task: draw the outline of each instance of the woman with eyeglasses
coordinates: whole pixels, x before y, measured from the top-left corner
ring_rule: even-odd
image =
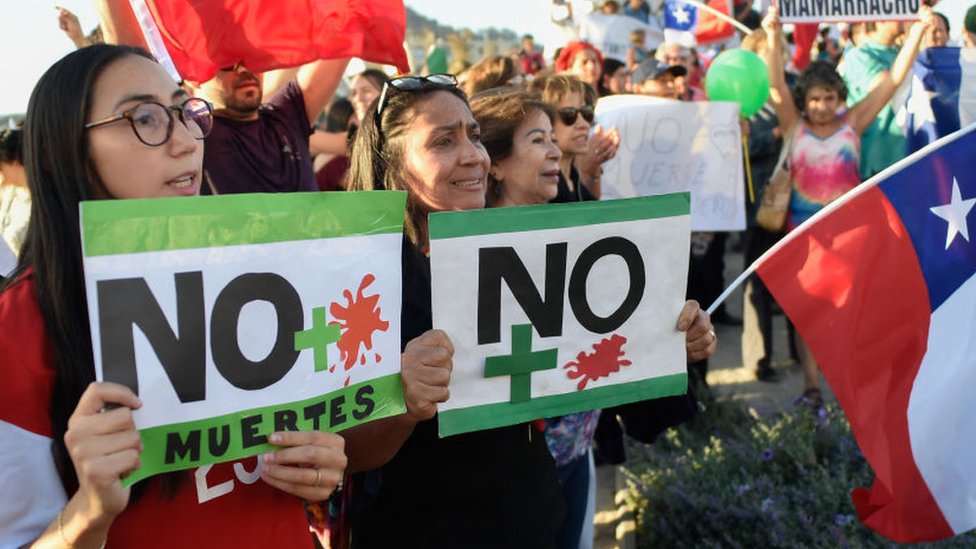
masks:
[[[362,469],[365,462],[380,470],[354,479],[362,511],[353,517],[352,547],[357,548],[413,547],[436,548],[479,547],[553,548],[563,509],[555,468],[540,430],[528,423],[441,438],[437,435],[437,404],[447,400],[453,350],[446,333],[432,329],[427,215],[432,212],[483,208],[491,161],[481,141],[481,129],[453,75],[396,78],[387,84],[375,106],[357,133],[350,172],[352,188],[362,190],[377,188],[405,190],[408,194],[403,255],[403,296],[401,333],[405,353],[428,353],[421,366],[403,365],[402,373],[407,414],[354,428],[346,440],[351,469]]]
[[[73,52],[53,65],[40,79],[29,102],[25,132],[25,165],[34,207],[19,265],[0,291],[0,361],[5,374],[0,389],[0,486],[0,547],[72,547],[312,547],[302,500],[323,500],[334,491],[346,463],[341,436],[320,432],[271,434],[278,449],[263,457],[152,477],[131,487],[123,487],[120,478],[139,467],[142,444],[133,422],[133,411],[141,406],[139,398],[125,385],[94,382],[94,368],[81,251],[79,204],[82,200],[195,196],[202,184],[203,138],[209,134],[213,119],[209,103],[190,97],[142,50],[121,46],[95,45]]]

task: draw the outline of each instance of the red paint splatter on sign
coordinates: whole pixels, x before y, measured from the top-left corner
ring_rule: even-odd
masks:
[[[345,370],[351,369],[358,359],[361,364],[365,364],[365,355],[360,356],[361,346],[370,351],[373,345],[372,338],[376,331],[385,332],[389,327],[389,322],[381,319],[381,309],[376,305],[380,297],[378,293],[368,296],[364,295],[364,290],[376,280],[372,274],[365,274],[354,298],[349,290],[343,290],[343,296],[346,301],[346,306],[334,301],[330,306],[330,313],[338,322],[332,323],[340,325],[341,336],[337,345],[340,352],[340,358],[344,363]]]
[[[627,338],[614,333],[610,338],[605,338],[592,346],[594,352],[589,354],[583,351],[578,354],[575,361],[569,362],[562,367],[568,370],[567,375],[570,379],[582,378],[577,385],[578,390],[584,390],[588,381],[594,381],[602,377],[608,377],[622,368],[631,364],[630,360],[622,359],[625,353],[620,349],[627,342]]]

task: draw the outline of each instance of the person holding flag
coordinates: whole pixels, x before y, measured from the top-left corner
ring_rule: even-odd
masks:
[[[923,37],[932,23],[931,8],[922,4],[920,8],[920,21],[912,26],[907,39],[891,68],[864,99],[850,106],[843,116],[837,115],[847,95],[847,87],[830,63],[815,61],[798,77],[795,93],[791,93],[785,81],[783,69],[783,41],[777,7],[771,6],[763,22],[769,53],[770,98],[776,106],[781,132],[787,141],[787,162],[791,174],[792,186],[786,224],[788,230],[794,228],[831,202],[856,186],[861,181],[858,166],[861,136],[905,79],[918,52]],[[802,398],[813,407],[818,408],[823,404],[817,365],[810,351],[798,338],[798,348],[804,371],[804,387]]]
[[[402,0],[345,1],[312,4],[303,0],[221,0],[197,4],[186,0],[144,0],[130,3],[123,0],[100,0],[107,25],[120,36],[120,43],[147,47],[179,78],[200,84],[200,94],[214,104],[216,117],[212,135],[208,139],[203,168],[208,177],[201,194],[307,191],[317,190],[309,146],[312,124],[334,95],[350,57],[393,64],[405,70],[408,65],[402,45],[406,18]],[[276,69],[296,68],[295,77],[270,97],[265,97],[262,73]],[[346,151],[345,134],[320,134],[315,149],[340,155]]]

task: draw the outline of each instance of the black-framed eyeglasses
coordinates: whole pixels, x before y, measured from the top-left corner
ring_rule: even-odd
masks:
[[[213,115],[212,106],[202,98],[190,98],[179,105],[169,106],[153,101],[142,102],[120,114],[87,124],[83,127],[89,129],[123,120],[128,120],[137,138],[147,146],[160,146],[167,142],[172,135],[174,126],[174,113],[186,127],[191,135],[196,139],[201,140],[208,136],[213,126]]]
[[[383,110],[385,106],[388,92],[391,87],[399,91],[412,92],[423,90],[430,86],[441,88],[452,88],[457,87],[458,82],[456,77],[452,74],[440,73],[436,73],[424,76],[406,76],[392,79],[385,82],[380,95],[378,102],[375,116],[378,124]]]
[[[566,107],[557,110],[558,117],[563,124],[569,126],[573,125],[577,120],[578,116],[582,116],[587,123],[592,124],[594,120],[594,107],[591,105],[584,105],[581,107]]]

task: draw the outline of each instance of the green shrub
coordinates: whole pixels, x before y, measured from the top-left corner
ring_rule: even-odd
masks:
[[[627,466],[628,498],[637,520],[637,539],[639,547],[658,548],[770,548],[899,547],[860,524],[848,494],[855,486],[870,486],[873,476],[855,442],[846,419],[837,407],[829,406],[818,414],[804,408],[766,418],[731,401],[712,402],[693,422],[664,434],[654,445],[630,444]],[[972,532],[943,542],[911,547],[976,547],[976,535]]]

